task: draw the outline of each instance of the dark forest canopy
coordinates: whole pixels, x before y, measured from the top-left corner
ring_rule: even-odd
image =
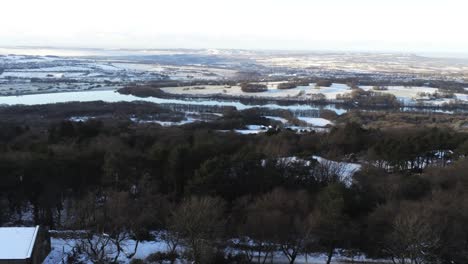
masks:
[[[105,105],[106,111],[89,103],[80,113],[115,114],[83,122],[72,122],[45,107],[26,110],[21,114],[25,117],[38,110],[46,118],[2,119],[0,123],[0,223],[6,223],[28,203],[33,207],[33,224],[42,224],[54,229],[84,229],[116,235],[126,231],[136,240],[150,239],[149,230],[168,230],[179,237],[191,251],[189,257],[198,263],[249,263],[249,256],[258,251],[268,255],[277,250],[283,251],[291,263],[303,252],[326,252],[332,254],[336,248],[363,253],[376,258],[410,258],[421,263],[468,263],[468,208],[466,203],[468,182],[468,134],[445,127],[409,127],[394,129],[367,128],[358,123],[342,122],[328,133],[296,133],[286,130],[273,130],[257,135],[242,135],[231,132],[217,132],[223,127],[246,124],[253,120],[262,122],[261,116],[254,111],[224,113],[226,117],[211,123],[197,123],[176,127],[162,127],[156,124],[138,124],[128,120],[128,114],[138,108],[140,114],[169,114],[168,110],[143,105],[121,104],[118,116],[112,105]],[[313,154],[333,160],[358,162],[363,165],[350,184],[345,184],[333,169],[312,159]],[[219,249],[228,245],[239,249],[239,256],[219,256]],[[233,243],[229,238],[249,237],[253,244]],[[310,162],[278,162],[284,157],[298,157]],[[9,110],[5,107],[0,114],[6,116]],[[194,222],[205,224],[192,226]]]

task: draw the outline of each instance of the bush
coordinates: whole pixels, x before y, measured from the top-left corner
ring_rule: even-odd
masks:
[[[388,87],[384,86],[380,86],[376,85],[378,86],[373,86],[373,87],[372,89],[376,91],[384,91],[388,90]]]
[[[320,93],[316,94],[312,94],[310,95],[310,99],[316,101],[321,101],[326,100],[326,96],[324,94]]]
[[[329,120],[335,120],[338,116],[338,114],[334,111],[326,109],[325,109],[321,111],[320,116],[322,118]]]
[[[316,86],[319,87],[328,87],[332,86],[333,82],[329,80],[319,80],[316,82]]]
[[[125,87],[118,90],[117,89],[118,93],[128,95],[133,95],[139,97],[163,97],[167,94],[160,89],[147,86],[127,86],[129,87]]]
[[[297,87],[297,84],[293,82],[285,82],[287,83],[282,83],[278,84],[277,89],[293,89]]]
[[[145,264],[145,262],[141,259],[132,259],[130,262],[130,264]]]
[[[292,80],[294,81],[286,82],[278,84],[277,89],[291,89],[295,88],[299,86],[309,86],[310,82],[306,80]]]
[[[149,263],[155,263],[174,262],[177,258],[178,257],[177,253],[176,253],[157,252],[150,255],[146,258],[146,262]]]
[[[246,93],[253,93],[264,92],[268,90],[268,88],[266,85],[262,84],[247,83],[243,83],[242,85],[241,83],[241,90]]]
[[[382,107],[393,108],[400,107],[400,104],[398,100],[395,96],[391,94],[381,93],[373,91],[366,91],[362,89],[355,89],[349,94],[341,95],[337,95],[337,100],[343,100],[348,103],[353,103],[353,104],[365,107]]]

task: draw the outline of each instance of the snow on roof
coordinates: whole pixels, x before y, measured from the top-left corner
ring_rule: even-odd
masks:
[[[32,252],[36,238],[39,227],[12,227],[0,228],[0,260],[27,259],[31,257]]]

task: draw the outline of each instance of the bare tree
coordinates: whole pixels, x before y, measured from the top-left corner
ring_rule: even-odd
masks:
[[[308,220],[308,216],[311,210],[310,205],[310,198],[305,191],[288,191],[281,189],[277,189],[256,199],[253,204],[247,206],[246,211],[246,216],[242,227],[244,235],[251,237],[244,242],[244,247],[249,244],[252,245],[251,250],[256,252],[257,263],[265,263],[269,257],[273,257],[273,251],[280,250],[286,256],[291,264],[294,263],[298,255],[305,252],[306,246],[309,241],[311,232],[310,226]],[[248,253],[247,257],[254,254]]]
[[[205,263],[209,263],[213,255],[215,240],[222,235],[224,227],[224,221],[223,217],[224,211],[224,201],[218,198],[206,197],[192,197],[184,201],[175,209],[170,218],[170,224],[169,229],[172,234],[180,238],[189,249],[188,253],[188,257],[198,264]]]
[[[392,257],[393,263],[398,264],[413,264],[434,263],[431,252],[439,245],[440,237],[438,232],[429,221],[431,218],[428,210],[419,205],[410,204],[402,207],[399,213],[395,218],[393,222],[393,231],[386,240],[386,250]]]
[[[73,251],[81,252],[88,260],[95,264],[115,263],[115,258],[116,252],[115,247],[112,247],[112,240],[110,236],[106,234],[95,234],[91,232],[85,237],[79,240],[75,246]]]
[[[330,264],[336,249],[337,248],[344,244],[351,231],[349,227],[350,223],[350,220],[345,213],[344,185],[337,183],[328,186],[319,193],[317,200],[317,205],[313,213],[309,215],[309,219],[313,236],[317,239],[317,249],[321,252],[325,251],[327,254],[327,264]]]
[[[349,183],[350,179],[348,177],[347,166],[345,163],[327,160],[322,158],[321,157],[318,163],[314,169],[314,174],[317,181],[321,183],[326,185],[338,182]]]
[[[88,235],[78,243],[78,248],[83,251],[93,263],[100,263],[104,261],[112,263],[116,263],[121,256],[131,259],[137,251],[140,239],[137,234],[142,223],[142,217],[135,210],[138,206],[128,192],[119,192],[109,191],[107,192],[91,192],[74,205],[74,213],[75,217],[73,226],[77,226],[88,229]]]

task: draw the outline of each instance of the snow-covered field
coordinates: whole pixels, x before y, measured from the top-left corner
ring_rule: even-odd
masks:
[[[468,63],[466,59],[455,61],[449,58],[433,57],[430,58],[413,54],[369,53],[311,52],[297,52],[299,53],[267,54],[257,57],[257,62],[262,65],[290,68],[316,70],[320,72],[325,70],[341,72],[345,71],[356,73],[376,73],[383,74],[387,73],[398,78],[409,78],[419,74],[423,77],[441,76],[444,78],[453,78],[453,80],[461,80],[468,74]]]
[[[9,95],[66,91],[75,91],[98,88],[102,86],[112,87],[117,89],[130,82],[142,82],[166,79],[181,80],[191,80],[195,79],[214,80],[233,77],[237,72],[233,70],[213,67],[207,65],[168,65],[159,63],[158,58],[136,57],[120,57],[127,53],[116,53],[115,57],[82,57],[78,55],[72,55],[63,57],[44,55],[16,55],[5,53],[7,50],[0,49],[0,95]],[[23,52],[13,48],[12,52]],[[34,86],[45,86],[40,89]],[[39,54],[43,54],[41,50],[38,50]]]
[[[81,91],[87,91],[92,90],[96,91],[103,90],[114,90],[123,87],[119,84],[106,84],[98,85],[90,83],[83,82],[69,83],[57,83],[0,83],[0,95],[17,95],[28,94],[47,93],[68,92],[72,91],[76,92]]]
[[[436,93],[441,93],[441,89],[429,87],[421,86],[423,87],[405,86],[385,86],[387,90],[376,91],[376,92],[392,94],[399,99],[408,104],[413,104],[417,102],[427,103],[425,104],[440,105],[452,102],[456,99],[468,103],[468,94],[463,94],[455,93],[455,98],[442,98],[436,99],[431,99],[426,96],[420,96],[424,94],[432,95]],[[369,91],[373,90],[373,86],[360,86],[360,88],[364,90]]]
[[[318,87],[313,83],[308,86],[301,86],[291,89],[277,89],[279,82],[272,82],[270,83],[262,83],[268,86],[268,90],[264,92],[252,93],[246,93],[242,91],[240,86],[230,86],[214,85],[198,86],[176,87],[172,87],[162,88],[162,90],[168,93],[186,95],[224,95],[253,97],[290,98],[298,97],[303,98],[311,97],[312,95],[323,94],[328,99],[334,100],[338,94],[346,94],[351,92],[350,87],[344,84],[339,84],[335,83],[330,87]]]
[[[0,95],[11,95],[106,89],[117,89],[130,83],[138,83],[165,79],[180,80],[240,80],[243,73],[250,72],[282,79],[287,77],[316,76],[326,79],[333,78],[356,77],[356,74],[372,73],[371,79],[378,81],[387,79],[405,81],[411,81],[415,76],[412,72],[422,72],[427,80],[436,79],[437,74],[442,74],[444,79],[462,82],[468,80],[468,62],[450,66],[450,61],[439,59],[427,60],[417,56],[401,54],[336,54],[292,53],[288,55],[283,53],[230,50],[122,50],[74,49],[18,48],[0,48]],[[330,87],[316,87],[314,82],[307,86],[301,86],[291,89],[277,89],[278,82],[269,82],[268,91],[260,93],[243,93],[239,86],[208,85],[204,86],[178,87],[162,88],[167,93],[190,95],[217,95],[255,97],[278,99],[282,98],[313,99],[322,98],[334,101],[338,95],[350,94],[351,90],[346,84],[335,83]],[[393,94],[402,101],[412,104],[419,103],[439,105],[457,100],[468,103],[468,95],[460,93],[453,98],[426,99],[420,97],[420,93],[434,94],[438,88],[389,86],[387,91],[380,92]],[[362,86],[366,90],[371,90],[372,86]]]
[[[291,89],[277,89],[279,82],[273,82],[269,83],[262,83],[268,85],[268,90],[264,92],[250,93],[246,93],[242,91],[240,86],[229,86],[215,85],[161,88],[168,93],[182,95],[189,95],[198,96],[203,95],[207,96],[212,95],[220,95],[240,97],[256,97],[277,99],[284,98],[294,98],[303,99],[312,98],[320,94],[327,100],[335,100],[338,95],[344,95],[352,92],[351,88],[345,84],[334,83],[329,87],[317,87],[313,82],[308,86],[301,86]],[[392,94],[396,96],[400,101],[404,102],[408,105],[415,104],[418,102],[435,105],[440,105],[452,102],[456,99],[463,102],[468,103],[468,94],[455,93],[455,98],[448,98],[430,99],[420,95],[428,94],[442,93],[438,88],[422,87],[388,86],[386,90],[376,92]],[[373,90],[373,86],[361,86],[362,89],[368,91]]]
[[[319,127],[325,127],[331,125],[333,125],[333,123],[329,120],[322,118],[318,118],[302,117],[298,117],[299,120],[303,121],[312,126]]]
[[[437,88],[425,87],[421,87],[399,86],[384,86],[389,89],[388,90],[378,91],[376,92],[389,93],[394,95],[397,97],[413,98],[417,97],[418,93],[431,93],[431,94],[439,91],[439,89]],[[368,91],[373,89],[373,86],[360,86],[361,89]]]

